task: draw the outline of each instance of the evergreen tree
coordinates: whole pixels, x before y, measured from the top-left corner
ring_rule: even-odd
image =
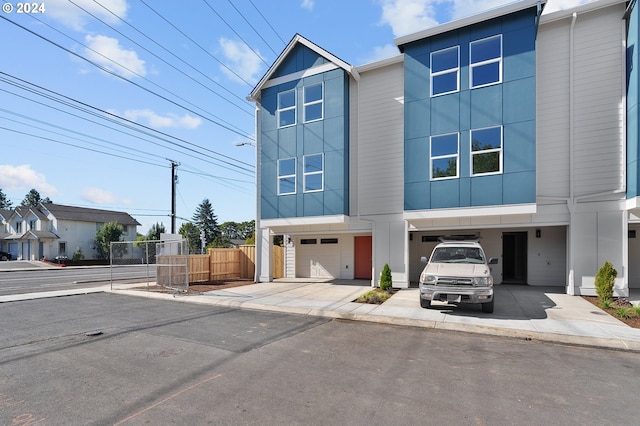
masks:
[[[41,203],[53,203],[48,197],[42,199],[40,193],[35,189],[31,189],[26,195],[22,201],[21,206],[33,207],[37,207]]]
[[[222,244],[222,240],[217,220],[217,216],[214,214],[214,210],[209,200],[205,198],[198,206],[192,218],[192,221],[196,226],[200,232],[204,232],[205,244],[208,248],[211,245],[217,246],[217,244]]]
[[[153,225],[152,225],[147,234],[146,235],[146,240],[160,240],[160,236],[162,233],[166,233],[166,229],[163,223],[157,223]]]
[[[2,190],[1,188],[0,191],[0,209],[9,209],[12,207],[12,203],[11,202],[7,197]]]

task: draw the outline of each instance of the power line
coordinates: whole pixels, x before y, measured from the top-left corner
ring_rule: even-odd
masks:
[[[201,114],[196,112],[191,109],[172,100],[125,77],[120,75],[97,63],[53,41],[9,19],[2,15],[0,15],[1,18],[22,29],[49,43],[82,60],[87,62],[105,72],[113,76],[129,83],[172,104],[173,104],[202,118],[214,124],[238,135],[248,139],[253,139],[249,135],[236,130],[228,126],[211,119]]]
[[[254,8],[271,29],[281,41],[283,45],[286,45],[287,43],[280,35],[276,30],[264,16],[261,12],[256,6],[253,2],[254,1],[250,0],[249,1]]]
[[[249,26],[258,36],[272,52],[275,56],[278,56],[278,54],[271,46],[262,36],[255,28],[251,23],[244,15],[231,1],[232,0],[227,0],[229,4],[230,4]],[[207,2],[207,0],[203,1]],[[269,66],[269,64],[266,65]]]

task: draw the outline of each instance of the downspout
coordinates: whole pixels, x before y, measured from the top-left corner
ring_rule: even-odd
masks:
[[[259,119],[260,103],[256,100],[255,117],[254,115],[256,133],[255,138],[255,170],[256,200],[256,213],[254,233],[255,235],[255,257],[254,280],[255,284],[259,282],[260,273],[259,271],[262,267],[262,238],[259,236],[261,212],[260,193],[261,189],[260,184],[261,169],[260,154],[260,139]]]
[[[574,197],[574,139],[575,137],[574,126],[574,40],[575,24],[577,19],[577,13],[572,13],[572,19],[570,27],[569,54],[569,147],[569,191],[568,208],[570,217],[569,244],[567,256],[568,258],[568,267],[569,273],[566,292],[570,295],[575,295],[575,282],[573,253],[574,251],[572,248],[573,240],[572,236],[574,225],[575,202]]]

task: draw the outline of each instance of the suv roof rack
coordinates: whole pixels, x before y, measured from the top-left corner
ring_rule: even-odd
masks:
[[[440,242],[446,243],[449,242],[479,242],[479,241],[481,237],[477,235],[453,235],[449,236],[443,236],[439,237]]]

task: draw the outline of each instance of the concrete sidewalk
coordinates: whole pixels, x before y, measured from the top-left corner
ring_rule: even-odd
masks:
[[[273,311],[399,325],[411,326],[518,338],[640,352],[640,329],[632,328],[602,311],[580,297],[565,295],[563,287],[538,287],[510,285],[495,286],[496,298],[494,314],[484,314],[477,305],[461,305],[457,307],[435,303],[430,310],[421,308],[418,301],[418,288],[401,289],[382,305],[363,304],[352,302],[360,295],[369,290],[368,281],[309,282],[300,280],[278,280],[271,283],[259,283],[193,295],[177,295],[129,289],[113,289],[113,293],[181,302],[204,304],[237,308]],[[46,297],[56,297],[102,291],[111,292],[109,285],[97,288],[5,296],[0,296],[0,303]]]
[[[205,293],[198,295],[178,296],[130,290],[115,290],[120,294],[124,293],[139,296],[238,308],[265,310],[382,323],[495,335],[640,352],[640,329],[631,328],[580,297],[565,295],[563,287],[539,287],[508,285],[495,286],[496,296],[495,310],[493,314],[483,314],[477,305],[462,305],[458,307],[435,303],[431,309],[422,309],[419,304],[418,288],[401,289],[382,305],[363,304],[352,302],[357,297],[370,289],[367,284],[353,285],[354,281],[321,282],[311,283],[298,280],[278,280],[271,283],[260,283]]]

